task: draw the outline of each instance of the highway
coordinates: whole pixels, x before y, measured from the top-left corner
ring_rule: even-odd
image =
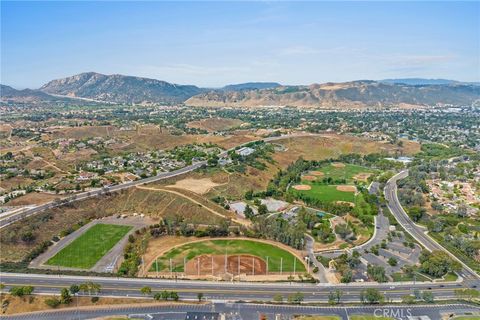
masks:
[[[281,294],[286,299],[288,295],[300,292],[304,294],[305,301],[314,302],[327,302],[329,292],[335,289],[343,290],[342,302],[359,302],[360,291],[367,288],[377,288],[386,296],[387,300],[400,300],[404,295],[413,294],[414,289],[431,291],[437,299],[455,298],[454,290],[462,287],[462,283],[453,282],[437,283],[387,283],[380,284],[370,283],[331,284],[322,283],[318,284],[306,283],[270,283],[191,281],[185,280],[180,281],[150,278],[85,277],[81,276],[0,273],[0,280],[8,289],[12,286],[31,285],[35,287],[35,293],[50,294],[58,294],[63,287],[68,287],[72,284],[78,284],[88,281],[93,281],[101,285],[101,295],[119,297],[143,297],[139,290],[145,286],[150,286],[153,291],[168,290],[177,291],[181,299],[196,299],[198,293],[203,293],[205,298],[209,300],[248,301],[271,301],[276,294]]]
[[[467,281],[472,281],[476,283],[480,280],[480,276],[462,261],[426,234],[426,228],[416,225],[409,217],[401,205],[397,193],[397,181],[406,178],[408,175],[408,170],[403,170],[388,180],[385,186],[384,192],[385,198],[387,201],[387,205],[393,215],[403,228],[416,240],[425,248],[430,251],[436,250],[440,250],[445,252],[462,265],[462,270],[459,274]]]

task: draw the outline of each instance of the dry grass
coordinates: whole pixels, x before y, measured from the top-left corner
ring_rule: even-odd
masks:
[[[20,176],[17,176],[12,178],[0,181],[0,188],[7,190],[10,190],[19,186],[27,186],[31,184],[34,180]]]
[[[2,304],[8,300],[8,305],[4,310],[4,314],[10,315],[14,314],[39,311],[47,310],[51,310],[53,309],[45,304],[45,300],[54,297],[50,296],[39,295],[22,298],[4,294],[0,295]],[[59,305],[56,309],[76,308],[78,298],[78,307],[90,307],[110,305],[114,305],[143,304],[151,302],[145,299],[125,298],[120,298],[100,297],[98,301],[94,304],[91,300],[91,297],[77,297],[68,305]],[[157,304],[168,303],[166,302],[154,302]],[[59,294],[55,297],[58,298]]]
[[[230,129],[238,127],[244,123],[242,121],[237,119],[221,118],[207,118],[209,119],[204,119],[196,121],[189,122],[187,125],[188,127],[202,129],[206,130],[210,132],[221,131]]]
[[[166,186],[169,187],[191,191],[198,194],[204,194],[211,190],[213,188],[221,185],[223,184],[218,184],[213,182],[210,178],[205,178],[197,179],[188,178],[177,181],[174,185],[172,185]]]
[[[53,194],[36,192],[32,192],[24,195],[20,197],[14,199],[8,202],[8,205],[14,206],[37,205],[46,203],[54,200],[58,198],[62,198],[64,196]]]
[[[119,214],[142,213],[154,219],[161,217],[180,219],[196,224],[217,224],[223,219],[213,214],[201,206],[174,194],[163,192],[143,190],[135,188],[120,192],[77,202],[57,208],[47,210],[39,214],[25,219],[0,230],[0,241],[2,245],[2,253],[0,261],[19,261],[38,244],[46,240],[50,240],[54,236],[85,218],[97,218]],[[35,240],[29,243],[21,241],[21,234],[31,230],[35,236]],[[190,193],[205,201],[207,201],[196,194]]]

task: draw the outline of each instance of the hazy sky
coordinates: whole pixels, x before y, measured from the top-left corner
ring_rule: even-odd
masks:
[[[50,80],[88,71],[110,74],[116,73],[149,77],[177,83],[213,87],[249,81],[275,81],[287,84],[308,84],[318,82],[409,77],[446,78],[467,81],[480,81],[480,2],[301,2],[56,2],[1,2],[1,83],[20,88],[28,87],[36,88]]]

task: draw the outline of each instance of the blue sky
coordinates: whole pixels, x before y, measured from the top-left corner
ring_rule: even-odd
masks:
[[[110,74],[116,73],[149,77],[176,83],[214,87],[249,81],[275,81],[287,84],[304,84],[356,80],[412,77],[445,78],[467,81],[480,81],[480,2],[217,2],[1,2],[1,83],[20,88],[28,87],[37,88],[49,80],[88,71]]]

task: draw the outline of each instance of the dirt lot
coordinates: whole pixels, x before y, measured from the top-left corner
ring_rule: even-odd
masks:
[[[296,185],[292,187],[293,189],[298,190],[311,190],[311,186],[309,185]]]
[[[357,190],[355,186],[349,185],[340,185],[335,188],[339,191],[348,192],[356,192]]]
[[[59,199],[63,197],[62,195],[53,194],[47,193],[32,192],[24,195],[20,197],[14,199],[8,202],[9,207],[10,206],[14,206],[33,205],[37,205],[49,202],[54,200],[58,198]]]
[[[239,274],[239,266],[240,268],[240,274],[261,275],[266,275],[266,263],[264,260],[254,256],[248,255],[229,255],[227,258],[227,267],[225,268],[225,255],[203,255],[188,261],[186,265],[186,275],[212,275],[226,274],[225,270],[231,274]]]
[[[352,178],[358,181],[365,182],[367,182],[369,177],[373,174],[371,173],[360,173],[356,175]]]
[[[211,190],[212,188],[223,185],[221,184],[215,183],[209,178],[204,178],[198,179],[186,178],[188,179],[184,179],[177,181],[174,185],[166,186],[168,187],[172,187],[187,190],[194,192],[198,194],[204,194]]]

